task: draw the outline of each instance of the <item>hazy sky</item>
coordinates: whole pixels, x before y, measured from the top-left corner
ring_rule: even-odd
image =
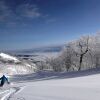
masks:
[[[97,32],[100,30],[100,0],[0,0],[0,50],[15,49],[19,49],[30,48],[47,45],[56,44],[62,44],[73,39],[75,39],[79,37],[80,35],[96,33]]]

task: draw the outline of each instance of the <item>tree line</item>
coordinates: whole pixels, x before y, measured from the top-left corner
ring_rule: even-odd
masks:
[[[77,71],[89,69],[94,68],[100,67],[100,34],[98,33],[99,34],[88,36],[82,36],[78,39],[70,42],[65,45],[63,49],[59,55],[59,56],[52,58],[48,58],[44,61],[46,62],[41,62],[40,66],[39,67],[40,70],[46,69],[51,70],[53,70],[57,72],[60,71]]]

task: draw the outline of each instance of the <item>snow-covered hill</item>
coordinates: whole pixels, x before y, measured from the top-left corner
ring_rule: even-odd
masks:
[[[9,98],[9,100],[19,100],[17,99],[24,100],[99,100],[100,98],[100,76],[99,72],[97,75],[96,71],[100,69],[95,70],[94,68],[94,72],[92,69],[92,73],[91,70],[83,71],[84,72],[79,72],[78,74],[74,72],[74,76],[76,74],[80,76],[78,77],[79,76],[71,78],[66,78],[68,74],[63,74],[62,78],[60,76],[58,79],[54,78],[53,79],[45,78],[48,80],[44,80],[38,81],[38,80],[34,82],[33,78],[31,82],[28,81],[28,76],[26,82],[20,83],[17,82],[17,86],[19,83],[19,86],[25,86],[17,93],[16,93]],[[71,77],[72,75],[73,77],[73,73],[69,73]],[[84,73],[86,75],[81,76],[82,74],[80,73]],[[47,77],[48,75],[48,73],[44,73],[46,74]],[[62,75],[60,72],[59,75],[59,76]],[[91,73],[92,74],[90,76],[89,73]],[[25,79],[23,78],[27,76],[25,76],[21,78]]]
[[[17,59],[17,58],[4,53],[0,53],[0,60],[8,61],[12,61],[16,63],[20,61]]]
[[[16,57],[12,56],[8,54],[2,53],[0,53],[0,73],[5,74],[13,75],[18,74],[26,74],[33,73],[36,69],[36,65],[35,64],[30,62],[31,61],[27,61],[20,59],[19,59]]]

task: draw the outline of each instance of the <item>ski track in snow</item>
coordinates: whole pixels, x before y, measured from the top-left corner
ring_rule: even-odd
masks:
[[[16,90],[14,88],[10,88],[10,89],[5,90],[2,92],[0,92],[1,97],[0,100],[7,100],[11,94],[15,92]]]
[[[16,86],[10,85],[12,86],[8,88],[10,89],[4,89],[6,90],[2,89],[2,91],[0,93],[0,100],[10,100],[11,96],[15,94],[15,93],[19,93],[24,87],[25,86]],[[7,87],[6,86],[6,88],[7,88]]]

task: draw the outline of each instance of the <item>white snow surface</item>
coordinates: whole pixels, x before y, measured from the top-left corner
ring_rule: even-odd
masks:
[[[33,66],[24,65],[20,64],[19,65],[15,64],[0,64],[0,78],[3,74],[6,75],[11,75],[22,74],[20,75],[25,74],[33,73],[36,66],[35,65]]]
[[[70,78],[55,79],[39,81],[28,82],[22,83],[18,83],[21,84],[25,85],[25,88],[21,90],[17,93],[16,93],[12,96],[11,96],[10,100],[100,100],[100,74],[96,74],[92,75],[80,77]]]
[[[20,60],[16,57],[12,56],[8,54],[2,53],[0,53],[0,76],[2,76],[2,74],[11,75],[22,74],[26,74],[33,73],[36,69],[36,64],[26,61]]]
[[[19,61],[17,58],[4,53],[0,53],[0,57],[7,60],[12,60],[16,62],[20,62]]]

